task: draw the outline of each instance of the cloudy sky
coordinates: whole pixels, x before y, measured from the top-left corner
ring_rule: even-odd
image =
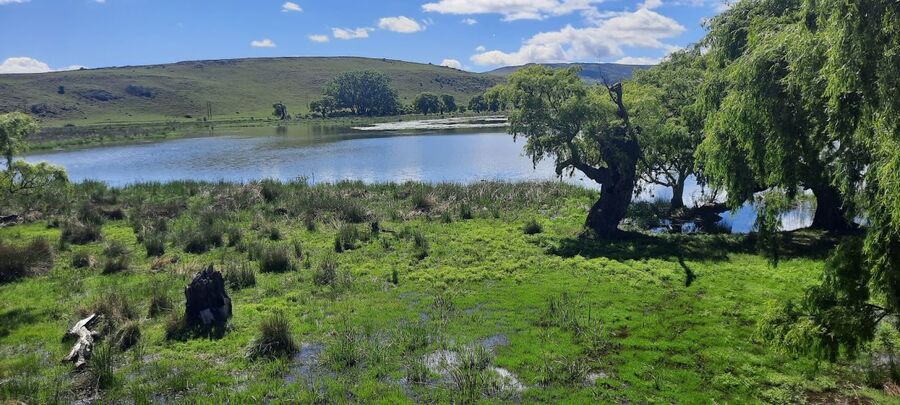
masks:
[[[595,62],[654,63],[672,51],[700,39],[704,33],[701,22],[726,8],[725,0],[359,0],[299,0],[287,1],[251,0],[0,0],[0,73],[37,72],[78,68],[151,64],[202,59],[277,56],[360,56],[398,59],[426,63],[442,64],[472,71],[486,71],[500,66],[539,62]]]

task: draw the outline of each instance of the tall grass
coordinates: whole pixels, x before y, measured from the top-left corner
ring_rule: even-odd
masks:
[[[292,271],[296,268],[292,258],[290,249],[286,246],[279,244],[267,244],[262,247],[260,254],[259,261],[260,271],[264,273],[282,273]]]
[[[128,269],[131,259],[131,252],[125,244],[119,241],[112,241],[104,248],[104,261],[103,274],[109,274],[119,272]]]
[[[297,346],[292,336],[289,322],[283,313],[279,312],[275,313],[263,319],[260,324],[258,336],[252,342],[248,350],[247,356],[252,359],[263,358],[273,358],[289,356],[293,354],[297,351]]]
[[[0,283],[12,282],[24,277],[49,270],[52,266],[54,255],[53,251],[47,239],[43,238],[38,238],[33,240],[25,246],[18,246],[10,244],[0,240]]]
[[[246,262],[241,262],[239,263],[230,263],[224,266],[223,276],[225,280],[232,289],[237,290],[257,285],[256,284],[256,271]]]

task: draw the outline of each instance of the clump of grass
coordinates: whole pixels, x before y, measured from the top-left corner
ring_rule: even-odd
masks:
[[[450,377],[454,388],[453,395],[457,402],[466,403],[473,403],[478,401],[482,397],[485,390],[492,385],[495,377],[493,373],[488,369],[493,361],[491,353],[481,345],[475,345],[466,347],[459,351],[458,360],[458,365],[450,369]]]
[[[304,225],[307,231],[312,232],[316,231],[317,226],[316,221],[316,216],[314,212],[308,211],[303,215],[303,219]]]
[[[577,329],[578,321],[578,314],[580,303],[568,291],[548,298],[546,308],[542,313],[537,325],[545,327],[553,326],[571,330]]]
[[[291,242],[291,244],[295,258],[300,259],[302,259],[304,256],[303,246],[301,241],[296,239]]]
[[[313,281],[315,285],[331,287],[333,291],[341,291],[349,287],[352,283],[352,278],[349,272],[340,270],[335,258],[330,255],[326,255],[315,269],[313,275]]]
[[[473,215],[471,207],[469,204],[463,203],[460,207],[460,218],[464,220],[468,220],[473,218]]]
[[[260,182],[260,193],[266,203],[271,203],[275,201],[281,196],[283,187],[282,183],[271,179],[267,179]]]
[[[224,239],[226,228],[224,221],[221,218],[222,214],[212,211],[200,213],[199,219],[187,223],[180,231],[179,239],[184,243],[184,251],[188,253],[201,254],[215,247],[220,247],[224,245]]]
[[[104,250],[104,263],[103,274],[109,274],[127,270],[130,264],[131,257],[131,253],[125,244],[119,241],[113,241],[108,243]]]
[[[429,212],[435,207],[436,203],[436,199],[434,195],[421,192],[417,192],[412,195],[412,201],[413,209],[418,211],[425,212]]]
[[[83,245],[92,242],[102,240],[101,226],[99,224],[91,223],[84,223],[73,220],[63,221],[60,239],[61,243],[69,243],[79,245]]]
[[[97,390],[103,390],[112,387],[116,382],[114,370],[116,355],[115,348],[110,344],[102,342],[95,347],[91,356],[88,360],[87,375],[90,380],[90,385]]]
[[[136,345],[140,341],[141,335],[140,324],[138,321],[130,320],[122,324],[115,332],[112,336],[111,344],[113,344],[119,351],[124,351]]]
[[[263,226],[261,230],[261,234],[266,238],[272,241],[277,241],[281,240],[283,236],[279,228],[274,224],[269,223]]]
[[[184,340],[188,335],[190,331],[184,315],[181,311],[173,311],[167,319],[164,327],[165,333],[165,338],[168,340]]]
[[[583,384],[586,379],[589,369],[586,363],[580,358],[574,357],[558,356],[560,357],[548,357],[539,363],[538,376],[539,382],[543,385],[548,385],[577,386]]]
[[[243,230],[236,226],[231,226],[226,230],[226,234],[228,242],[228,247],[236,247],[240,245],[244,239]]]
[[[247,262],[242,262],[239,264],[231,264],[224,267],[224,278],[231,288],[235,290],[251,287],[256,285],[256,272]]]
[[[431,333],[428,325],[425,321],[420,319],[414,322],[403,322],[397,332],[397,339],[400,346],[406,354],[411,354],[428,346]]]
[[[75,268],[87,268],[94,267],[97,261],[95,257],[86,251],[79,251],[72,254],[72,266]]]
[[[428,382],[430,378],[430,372],[424,360],[421,356],[412,356],[408,358],[405,368],[407,383],[414,384],[424,384]]]
[[[357,243],[361,238],[359,230],[354,224],[343,224],[339,229],[334,242],[334,251],[339,253],[357,248]]]
[[[420,260],[422,260],[427,257],[430,253],[430,244],[424,233],[419,230],[416,230],[412,233],[415,250],[415,257]]]
[[[524,225],[523,230],[524,234],[529,235],[533,235],[538,234],[543,232],[543,228],[542,224],[535,219],[531,219]]]
[[[165,252],[165,235],[160,233],[151,233],[153,234],[146,235],[143,239],[143,244],[147,253],[147,257],[157,257],[162,256]]]
[[[360,346],[354,330],[350,327],[346,323],[333,333],[334,341],[325,349],[325,356],[327,363],[337,372],[348,370],[360,362],[361,356]]]
[[[156,282],[151,285],[148,313],[150,318],[155,318],[161,314],[171,312],[174,308],[174,304],[162,283]]]
[[[259,261],[260,271],[264,273],[282,273],[292,271],[296,268],[292,259],[290,250],[286,246],[274,244],[270,244],[262,247],[260,254]]]
[[[110,335],[130,321],[135,321],[139,319],[139,312],[137,307],[122,290],[113,289],[100,294],[92,303],[85,307],[80,308],[77,312],[81,319],[91,314],[97,314],[102,316],[102,322],[98,329],[103,335]]]
[[[294,341],[290,329],[290,325],[286,317],[281,312],[277,312],[272,315],[263,319],[260,324],[260,328],[259,335],[253,340],[248,351],[247,356],[252,359],[265,358],[274,358],[290,356],[297,351],[297,346]]]
[[[0,239],[0,283],[4,283],[14,281],[32,274],[48,270],[52,267],[53,257],[53,251],[48,241],[44,238],[38,238],[33,240],[28,244],[22,247],[6,243]]]

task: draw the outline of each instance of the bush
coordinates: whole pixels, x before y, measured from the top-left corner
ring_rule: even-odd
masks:
[[[280,311],[263,319],[260,324],[260,333],[252,342],[248,351],[247,356],[252,359],[263,358],[271,358],[286,357],[293,354],[298,350],[291,334],[290,325],[286,317]]]
[[[533,235],[538,234],[543,232],[543,226],[536,219],[532,219],[527,222],[523,228],[524,234],[529,235]]]
[[[285,246],[272,244],[272,245],[263,246],[259,260],[260,271],[264,273],[270,272],[273,273],[282,273],[295,270],[289,249]]]
[[[265,202],[270,203],[278,199],[278,198],[282,193],[282,183],[276,180],[267,179],[259,182],[260,188],[260,192]]]
[[[334,246],[335,252],[339,253],[358,248],[357,243],[361,238],[360,232],[356,226],[351,224],[345,224],[340,227],[335,239]]]
[[[237,290],[248,287],[256,286],[256,274],[253,268],[246,262],[242,262],[239,264],[231,264],[224,267],[224,276],[225,280],[233,290]]]
[[[75,268],[93,268],[96,264],[96,258],[92,255],[85,251],[80,251],[74,253],[72,257],[72,266]]]
[[[472,219],[473,215],[471,207],[467,204],[463,203],[460,207],[460,218],[464,220]]]
[[[102,236],[100,224],[90,223],[86,224],[78,221],[69,220],[62,224],[61,237],[61,242],[70,243],[78,245],[82,245],[92,242],[101,240]]]
[[[20,247],[0,241],[0,283],[11,282],[35,273],[48,270],[52,267],[53,259],[53,252],[48,241],[42,237],[31,241],[28,245]]]
[[[105,247],[104,252],[105,261],[104,264],[103,273],[106,274],[115,273],[120,271],[127,270],[130,264],[131,257],[131,253],[127,247],[122,242],[116,241],[112,241]]]
[[[423,212],[428,212],[432,210],[436,204],[435,199],[433,195],[422,192],[417,193],[413,194],[412,199],[413,209]]]

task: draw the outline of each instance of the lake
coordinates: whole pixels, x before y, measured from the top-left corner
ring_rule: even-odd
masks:
[[[553,164],[547,160],[535,166],[523,153],[523,141],[516,142],[501,128],[486,126],[471,128],[441,127],[437,129],[422,130],[406,127],[401,130],[362,130],[338,126],[308,124],[282,127],[230,128],[192,134],[184,138],[129,144],[26,154],[25,159],[31,162],[45,161],[65,167],[72,181],[99,180],[114,186],[123,186],[137,182],[187,180],[243,182],[267,178],[289,180],[302,177],[312,183],[360,180],[368,183],[418,181],[431,183],[446,182],[468,183],[486,180],[520,181],[556,179]],[[751,229],[755,216],[753,209],[748,206],[724,217],[734,232],[746,232]],[[809,212],[798,211],[785,216],[785,229],[792,229],[809,225]],[[637,198],[668,198],[672,192],[663,188],[655,188]],[[596,189],[595,183],[577,175],[564,181]],[[695,183],[690,183],[685,193],[685,202],[691,205],[693,196],[700,191]]]

